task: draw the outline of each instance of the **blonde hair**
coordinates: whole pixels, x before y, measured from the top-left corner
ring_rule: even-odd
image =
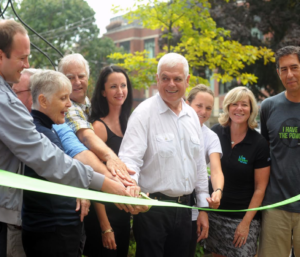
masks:
[[[251,109],[250,114],[250,116],[248,120],[248,127],[252,129],[256,128],[257,126],[256,118],[258,113],[258,108],[256,100],[252,92],[248,88],[241,86],[239,87],[234,88],[227,93],[224,99],[223,106],[223,112],[220,116],[218,120],[220,124],[224,127],[230,125],[231,121],[229,115],[229,108],[230,104],[236,103],[246,97],[249,97],[250,105]]]

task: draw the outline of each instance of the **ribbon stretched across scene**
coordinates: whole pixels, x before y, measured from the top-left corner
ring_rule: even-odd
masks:
[[[155,200],[150,199],[136,198],[116,195],[99,192],[60,184],[27,177],[23,175],[11,173],[11,172],[0,170],[0,185],[3,186],[39,192],[64,196],[69,197],[80,198],[104,202],[120,203],[138,205],[162,206],[169,207],[176,207],[196,209],[208,211],[225,212],[238,212],[253,211],[269,209],[275,208],[281,206],[295,202],[300,200],[300,194],[298,195],[280,202],[265,206],[251,209],[235,210],[228,210],[214,209],[193,207],[185,205],[174,203]]]

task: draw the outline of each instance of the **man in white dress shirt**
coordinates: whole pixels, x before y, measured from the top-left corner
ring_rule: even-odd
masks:
[[[141,188],[143,192],[149,192],[151,197],[156,199],[175,202],[189,205],[191,193],[195,187],[197,198],[197,207],[207,207],[208,187],[207,174],[204,153],[204,147],[200,123],[194,110],[182,100],[189,82],[189,69],[187,60],[181,55],[174,53],[163,55],[158,64],[156,79],[159,93],[139,105],[132,114],[120,148],[119,157],[128,167],[136,172],[132,177]],[[181,257],[186,256],[191,238],[191,210],[183,208],[157,207],[152,207],[148,212],[135,215],[133,228],[137,246],[136,256],[150,257],[176,256]],[[198,242],[208,236],[208,218],[206,212],[200,211],[198,218]]]

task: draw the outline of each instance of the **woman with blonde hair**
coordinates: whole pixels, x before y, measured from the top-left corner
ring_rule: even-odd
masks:
[[[207,166],[210,162],[211,178],[213,187],[213,191],[210,198],[207,198],[210,207],[215,209],[219,207],[222,196],[222,192],[224,185],[224,178],[221,167],[220,159],[222,155],[222,151],[219,139],[217,135],[212,131],[204,124],[210,117],[213,109],[214,103],[214,94],[210,88],[203,84],[199,84],[191,89],[188,95],[186,102],[196,111],[202,130],[203,138],[204,140],[205,158]],[[197,226],[196,222],[198,214],[198,210],[192,210],[192,237],[189,254],[188,256],[193,257],[195,253],[197,238]]]
[[[222,200],[219,209],[236,210],[259,207],[263,200],[270,173],[270,161],[268,145],[266,141],[254,128],[257,126],[256,117],[258,113],[258,107],[253,93],[245,87],[236,87],[228,92],[223,103],[223,109],[224,113],[219,118],[219,124],[215,125],[212,129],[218,136],[221,143],[223,154],[221,161],[222,169],[225,181]],[[209,235],[205,242],[206,249],[212,252],[214,257],[246,257],[255,256],[260,228],[260,214],[254,210],[247,212],[209,212],[209,222],[210,226]]]

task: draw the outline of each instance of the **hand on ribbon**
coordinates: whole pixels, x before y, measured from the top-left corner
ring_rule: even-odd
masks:
[[[141,192],[141,188],[139,186],[135,185],[136,186],[130,186],[125,189],[130,193],[130,194],[132,197],[139,198],[141,197],[140,192]],[[145,212],[149,210],[149,207],[146,205],[133,205],[134,211],[130,213],[134,215],[135,215],[141,212]]]
[[[213,209],[218,209],[220,205],[220,201],[222,196],[222,192],[219,190],[214,192],[213,192],[211,196],[212,197],[206,198],[206,199],[209,204],[209,207]]]

